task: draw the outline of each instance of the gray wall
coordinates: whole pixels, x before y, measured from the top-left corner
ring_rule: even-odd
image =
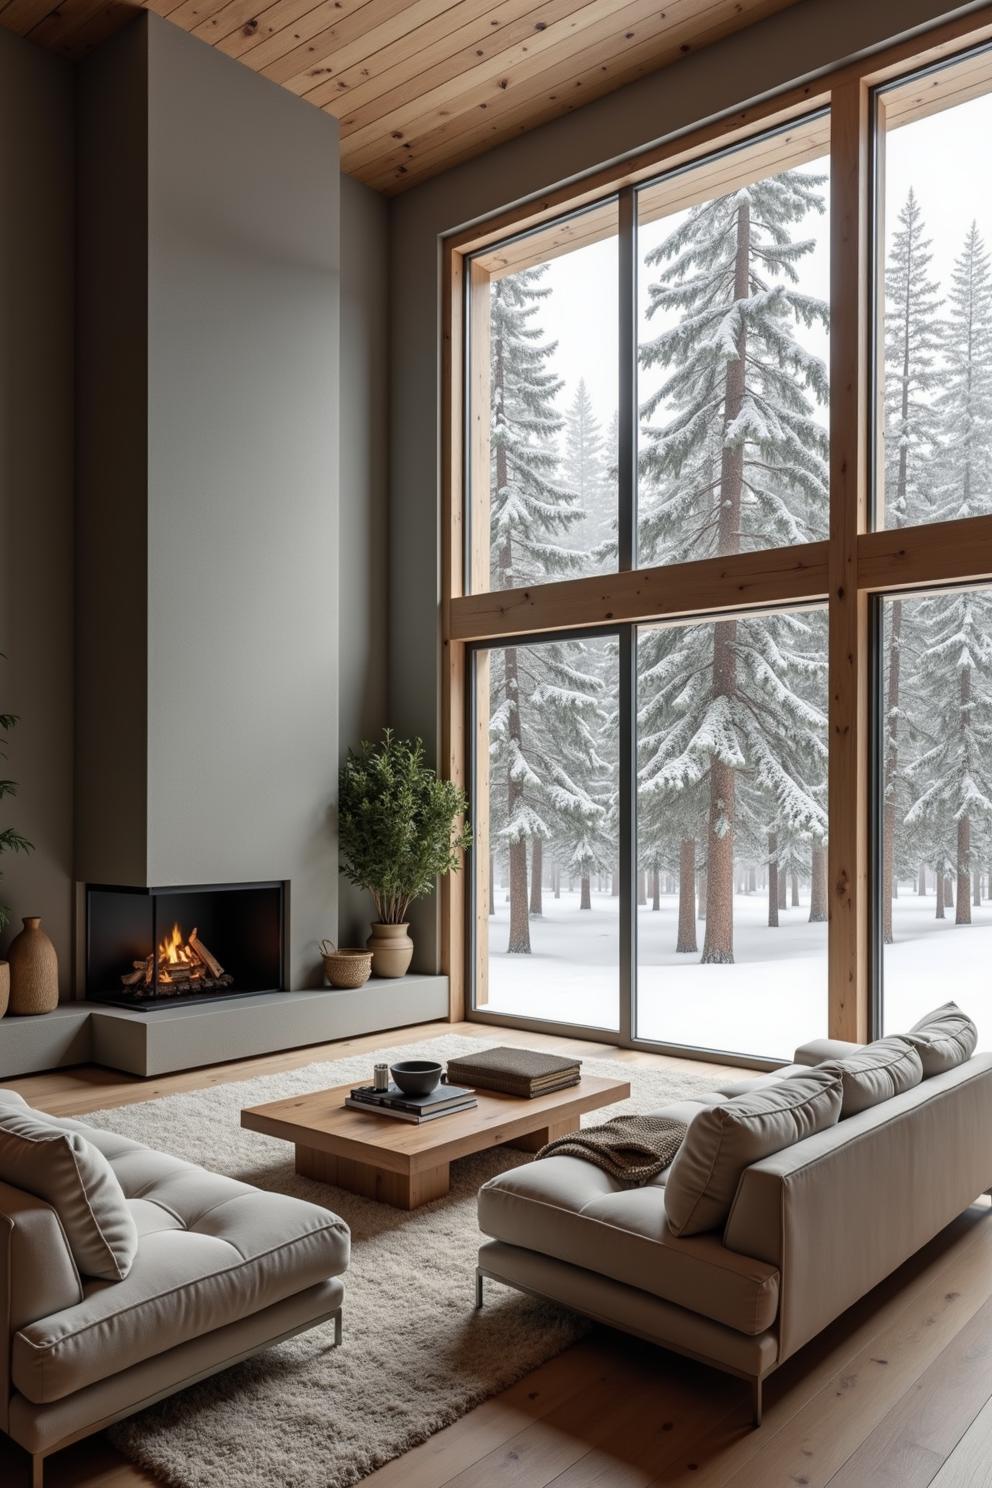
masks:
[[[402,732],[419,734],[436,749],[439,737],[439,436],[440,238],[481,218],[844,62],[945,16],[977,9],[977,4],[954,6],[931,0],[806,0],[637,82],[455,168],[392,201],[390,215],[390,277],[392,300],[390,328],[390,721]],[[437,969],[438,905],[433,901],[419,909],[414,928],[420,971]]]
[[[80,690],[79,879],[158,885],[279,878],[290,881],[290,986],[303,987],[319,980],[318,940],[337,926],[336,846],[331,819],[338,751],[339,172],[337,122],[156,17],[144,15],[81,69],[80,106],[80,387],[91,390],[80,405],[79,605],[90,626],[82,641],[81,674],[100,673],[104,684]],[[114,716],[123,744],[113,772],[99,761],[106,695],[123,681],[137,714],[133,726]],[[113,279],[123,230],[142,272]],[[122,398],[119,418],[100,417],[108,393]],[[106,480],[120,457],[127,479]]]
[[[18,798],[0,803],[0,825],[13,823],[36,844],[33,856],[0,859],[0,897],[14,908],[16,931],[24,914],[41,914],[59,952],[63,986],[71,981],[73,705],[72,607],[73,597],[73,283],[72,216],[73,187],[72,76],[68,63],[0,30],[0,349],[0,653],[0,710],[17,712],[22,721],[12,735],[9,760],[0,770],[20,782]]]
[[[350,177],[341,176],[341,244],[340,521],[339,734],[342,755],[365,738],[375,739],[386,722],[388,578],[387,499],[388,216],[386,200]],[[340,878],[339,936],[341,944],[364,944],[372,912],[367,894]]]

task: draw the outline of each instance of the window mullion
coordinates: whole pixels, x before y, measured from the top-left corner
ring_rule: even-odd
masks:
[[[636,562],[637,494],[637,308],[636,301],[637,267],[636,194],[633,187],[626,187],[619,193],[618,204],[618,513],[618,566],[621,571],[632,570]]]

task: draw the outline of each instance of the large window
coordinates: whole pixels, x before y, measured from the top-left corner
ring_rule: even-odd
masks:
[[[979,49],[964,17],[946,27],[935,55],[872,58],[803,92],[677,141],[603,179],[448,245],[452,292],[446,443],[450,476],[444,674],[452,768],[468,764],[476,835],[467,905],[449,885],[448,968],[474,1016],[576,1028],[622,1044],[720,1051],[752,1060],[787,1058],[804,1038],[895,1032],[953,994],[992,1032],[992,1008],[975,973],[992,910],[992,642],[992,195],[982,191],[992,106],[992,48]]]
[[[884,599],[881,603],[881,642],[884,660],[881,754],[882,783],[880,889],[884,1029],[889,1033],[904,1030],[933,1007],[953,997],[977,1020],[983,1049],[992,1033],[992,991],[987,970],[992,952],[992,589],[981,588]]]
[[[474,799],[477,980],[477,1005],[493,1012],[610,1030],[619,1028],[619,899],[617,836],[619,801],[617,730],[618,700],[617,639],[586,638],[496,647],[476,657],[477,754]]]
[[[638,690],[638,954],[636,1035],[646,1040],[785,1058],[806,1038],[825,1035],[827,1027],[826,936],[827,744],[826,616],[822,610],[732,618],[703,624],[641,628],[637,650]]]

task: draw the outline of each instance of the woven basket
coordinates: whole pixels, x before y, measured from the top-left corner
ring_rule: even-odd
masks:
[[[356,989],[364,985],[370,977],[372,962],[372,953],[367,950],[359,948],[338,948],[326,940],[321,942],[320,948],[322,953],[325,976],[332,987],[338,989]]]

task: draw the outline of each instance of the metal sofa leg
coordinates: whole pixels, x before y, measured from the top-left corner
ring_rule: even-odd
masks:
[[[760,1376],[752,1380],[752,1394],[753,1428],[761,1427],[762,1421],[763,1399],[763,1380]]]
[[[481,1310],[484,1305],[484,1276],[481,1270],[476,1270],[476,1310]]]
[[[343,1330],[342,1309],[339,1309],[334,1316],[334,1347],[340,1347],[342,1343]]]

